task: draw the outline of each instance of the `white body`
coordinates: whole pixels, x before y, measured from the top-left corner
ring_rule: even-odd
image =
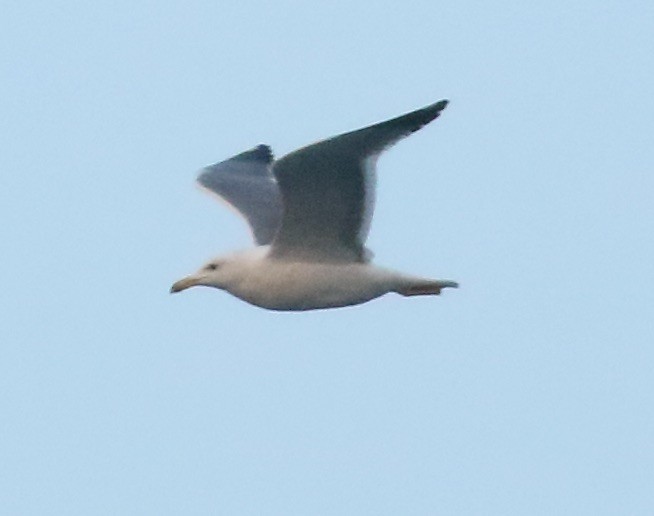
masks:
[[[366,302],[406,285],[406,280],[401,275],[372,265],[361,263],[347,263],[343,264],[323,263],[292,262],[270,259],[266,255],[269,246],[263,246],[231,256],[223,262],[220,285],[214,285],[222,288],[237,297],[254,305],[273,310],[306,310],[347,306]]]
[[[340,307],[364,303],[390,292],[395,292],[405,295],[439,295],[441,288],[458,286],[454,282],[422,279],[405,275],[366,263],[328,263],[287,261],[268,257],[269,246],[262,246],[214,260],[199,272],[176,283],[173,287],[174,293],[199,284],[222,289],[247,302],[263,308],[282,311],[298,311]],[[207,267],[216,265],[212,270]]]

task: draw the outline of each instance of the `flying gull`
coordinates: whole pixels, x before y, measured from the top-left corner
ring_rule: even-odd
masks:
[[[303,147],[275,161],[269,146],[261,145],[202,170],[198,180],[203,187],[218,195],[245,218],[252,232],[257,247],[211,260],[197,272],[176,282],[170,289],[173,293],[201,285],[222,289],[251,304],[271,310],[296,311],[331,308],[360,304],[392,292],[405,296],[439,295],[444,287],[459,287],[455,281],[428,279],[407,275],[373,265],[371,252],[364,246],[369,230],[375,202],[376,162],[382,151],[437,118],[449,102],[442,100],[429,106],[365,128],[343,134]]]

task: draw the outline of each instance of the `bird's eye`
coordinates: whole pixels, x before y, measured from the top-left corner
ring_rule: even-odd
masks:
[[[207,270],[216,270],[218,268],[218,264],[214,263],[210,263],[204,268]]]

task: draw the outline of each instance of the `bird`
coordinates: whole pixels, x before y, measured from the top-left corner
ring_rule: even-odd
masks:
[[[443,289],[459,287],[456,281],[429,279],[402,273],[372,264],[373,253],[365,246],[375,205],[376,163],[381,153],[403,138],[415,132],[437,118],[448,104],[448,100],[441,100],[428,106],[385,121],[310,144],[275,160],[270,147],[262,144],[201,170],[197,179],[200,185],[236,209],[249,225],[256,246],[211,259],[196,272],[174,283],[169,291],[176,293],[195,286],[206,286],[223,290],[252,305],[275,311],[303,311],[343,307],[361,304],[392,292],[405,296],[439,295]]]

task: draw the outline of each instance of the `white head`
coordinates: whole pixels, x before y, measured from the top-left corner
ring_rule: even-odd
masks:
[[[268,246],[261,246],[225,256],[218,257],[213,259],[208,262],[196,272],[174,283],[169,291],[173,294],[194,286],[207,286],[230,291],[239,284],[248,273],[252,265],[264,258],[268,250]]]
[[[233,279],[234,273],[234,268],[230,259],[225,257],[220,257],[211,260],[196,272],[174,283],[169,291],[172,293],[177,293],[194,286],[207,286],[226,290]]]

